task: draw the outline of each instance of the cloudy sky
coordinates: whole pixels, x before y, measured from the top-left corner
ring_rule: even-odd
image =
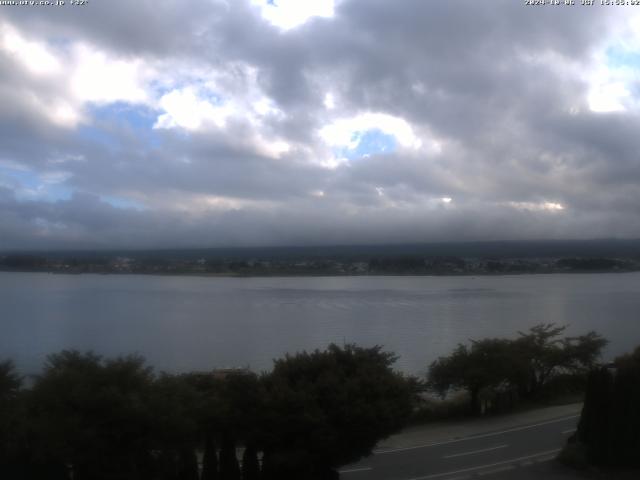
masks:
[[[0,249],[37,248],[164,247],[379,243],[510,239],[640,237],[640,6],[524,6],[524,1],[330,0],[91,0],[84,6],[0,6]]]

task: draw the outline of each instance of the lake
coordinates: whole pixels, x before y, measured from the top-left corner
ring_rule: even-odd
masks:
[[[640,273],[608,274],[556,274],[552,275],[416,277],[400,276],[244,278],[117,275],[61,275],[33,273],[0,273],[0,358],[11,357],[23,373],[38,372],[47,354],[70,348],[93,351],[109,356],[138,352],[159,370],[180,371],[245,366],[257,371],[270,369],[273,359],[289,352],[322,348],[331,343],[352,342],[362,346],[382,345],[401,356],[395,367],[408,373],[423,373],[432,360],[449,352],[457,343],[492,336],[512,336],[542,321],[569,325],[568,334],[581,334],[593,329],[612,341],[606,351],[607,358],[625,352],[640,344]]]

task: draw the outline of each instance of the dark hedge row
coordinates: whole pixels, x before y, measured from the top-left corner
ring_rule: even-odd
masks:
[[[330,345],[327,350],[289,355],[276,361],[271,372],[259,375],[246,371],[231,371],[174,375],[156,374],[137,356],[107,360],[91,353],[66,351],[50,356],[42,372],[27,389],[10,362],[0,363],[0,477],[4,479],[109,480],[315,479],[337,478],[336,468],[369,454],[378,441],[401,428],[411,413],[416,383],[391,370],[396,357],[379,349]]]

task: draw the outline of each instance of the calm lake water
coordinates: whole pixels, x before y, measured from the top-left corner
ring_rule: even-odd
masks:
[[[630,350],[640,343],[640,273],[456,277],[214,278],[117,275],[62,275],[0,272],[0,358],[12,357],[24,374],[38,371],[47,354],[66,348],[89,349],[108,356],[138,352],[159,370],[177,371],[246,365],[257,371],[270,369],[272,359],[289,352],[325,347],[328,343],[354,342],[362,346],[381,345],[401,356],[395,367],[409,373],[422,373],[438,355],[447,354],[457,343],[492,336],[511,336],[542,321],[570,325],[569,334],[581,334],[593,329],[609,338],[608,357]]]

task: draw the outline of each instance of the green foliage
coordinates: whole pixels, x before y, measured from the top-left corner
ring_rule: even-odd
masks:
[[[379,440],[401,428],[412,411],[416,382],[395,373],[390,367],[396,358],[378,347],[366,349],[348,345],[342,348],[332,344],[327,350],[288,356],[275,362],[273,371],[260,377],[246,371],[155,375],[142,358],[135,356],[105,359],[90,352],[65,351],[49,356],[42,372],[30,390],[20,391],[21,380],[10,362],[0,363],[0,467],[10,478],[68,480],[72,473],[74,480],[194,480],[199,479],[196,452],[203,454],[202,479],[248,480],[259,478],[323,479],[336,478],[335,468],[369,453]],[[236,456],[236,445],[245,447],[242,472]],[[263,451],[263,468],[260,472],[257,451]]]
[[[166,373],[161,373],[150,386],[150,394],[148,400],[148,413],[154,420],[151,430],[154,448],[160,450],[171,450],[177,453],[180,448],[186,443],[195,448],[199,431],[201,418],[202,400],[197,390],[186,375],[170,375]]]
[[[19,376],[15,370],[15,366],[12,361],[8,360],[0,362],[0,404],[3,404],[16,398],[22,384],[22,377]]]
[[[233,441],[240,439],[253,443],[262,435],[260,420],[264,411],[265,395],[261,381],[253,372],[235,372],[227,375],[222,382],[219,382],[219,390],[217,394],[217,430],[222,433],[222,440]]]
[[[218,461],[216,447],[212,434],[208,434],[205,438],[202,473],[201,480],[219,480],[218,469]]]
[[[590,462],[597,465],[636,467],[640,466],[640,412],[638,408],[640,404],[640,346],[633,353],[617,358],[613,367],[594,370],[589,377],[583,410],[578,429],[578,439],[586,448],[587,457]]]
[[[240,480],[241,476],[240,469],[236,453],[236,444],[230,436],[225,436],[222,442],[222,447],[220,451],[220,480]]]
[[[561,463],[571,468],[579,470],[585,470],[589,466],[585,450],[583,445],[572,440],[570,440],[564,447],[558,455],[557,460]]]
[[[520,333],[520,338],[516,340],[514,344],[516,351],[515,359],[519,362],[521,372],[518,379],[518,388],[521,395],[528,398],[535,397],[553,376],[565,372],[586,374],[596,363],[603,349],[608,342],[598,334],[592,331],[583,336],[560,338],[566,329],[566,326],[557,327],[553,324],[541,324],[531,328],[528,333]]]
[[[17,374],[13,362],[7,360],[0,363],[0,471],[9,476],[13,475],[17,476],[19,464],[19,447],[25,442],[24,411],[20,401],[22,378]]]
[[[197,458],[194,450],[185,445],[179,452],[178,476],[179,480],[199,480]]]
[[[469,403],[466,392],[462,392],[457,395],[450,395],[446,398],[437,398],[430,396],[422,396],[417,400],[412,414],[409,423],[413,425],[418,424],[423,424],[438,421],[462,418],[468,415],[469,411]]]
[[[432,388],[443,396],[451,389],[464,389],[468,391],[470,396],[470,411],[475,414],[481,413],[481,402],[480,395],[483,389],[498,389],[514,377],[513,346],[510,341],[502,339],[487,339],[478,341],[473,341],[470,348],[464,345],[459,345],[449,357],[442,357],[431,364],[429,372],[429,382]]]
[[[331,344],[327,350],[301,353],[275,361],[273,372],[264,379],[268,400],[265,432],[269,433],[264,441],[275,469],[296,471],[302,468],[311,468],[312,472],[306,472],[308,479],[326,469],[331,469],[354,461],[370,453],[377,442],[401,428],[412,411],[412,384],[390,368],[396,357],[376,347],[367,349],[349,345],[342,347]]]
[[[250,444],[246,446],[243,454],[242,463],[242,480],[259,480],[260,476],[260,467],[257,455],[257,449],[252,445]]]
[[[453,389],[464,389],[470,394],[470,411],[475,414],[482,413],[482,395],[491,399],[495,403],[497,398],[506,396],[511,404],[516,395],[525,398],[536,398],[552,379],[568,374],[585,374],[596,362],[607,341],[594,332],[590,332],[583,336],[560,338],[567,327],[558,327],[553,324],[541,324],[533,327],[526,333],[521,332],[518,339],[486,339],[472,342],[469,347],[461,344],[448,356],[439,358],[429,366],[428,383],[431,389],[443,396]]]
[[[42,459],[49,459],[59,464],[72,465],[76,478],[100,479],[142,468],[148,455],[151,429],[154,419],[150,416],[147,408],[149,391],[153,377],[149,368],[144,365],[144,359],[135,356],[106,361],[91,353],[82,354],[75,351],[65,351],[49,357],[43,373],[36,381],[31,394],[31,408],[30,415],[36,441],[34,453]]]

